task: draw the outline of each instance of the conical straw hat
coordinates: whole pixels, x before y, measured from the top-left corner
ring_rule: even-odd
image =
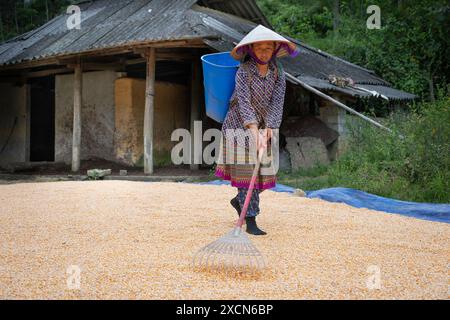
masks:
[[[287,55],[294,56],[298,55],[298,50],[297,45],[282,36],[271,30],[261,25],[258,25],[243,38],[230,53],[235,60],[241,60],[247,51],[250,44],[258,42],[267,41],[274,41],[278,43],[281,47],[278,51],[276,57],[283,57]]]

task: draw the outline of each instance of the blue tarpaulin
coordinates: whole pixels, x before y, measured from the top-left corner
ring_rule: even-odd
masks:
[[[440,222],[450,223],[450,204],[440,204],[412,202],[397,200],[383,197],[350,188],[337,187],[333,188],[329,188],[313,191],[305,191],[307,198],[319,198],[327,201],[334,202],[345,203],[354,207],[361,208],[366,208],[390,213],[394,213],[416,218]],[[277,183],[276,187],[269,190],[280,192],[285,192],[292,193],[296,189],[291,187]],[[207,182],[201,182],[198,184],[230,185],[230,182],[225,180],[215,180]]]

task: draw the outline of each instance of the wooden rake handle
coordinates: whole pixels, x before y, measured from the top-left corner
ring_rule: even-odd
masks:
[[[265,147],[261,147],[258,151],[258,155],[257,159],[248,190],[244,204],[243,208],[242,208],[240,216],[236,224],[236,228],[241,228],[246,215],[247,211],[250,201],[254,187],[255,182],[258,175],[258,173],[260,165],[264,151]]]

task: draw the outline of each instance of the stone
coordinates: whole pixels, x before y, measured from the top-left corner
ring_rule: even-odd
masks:
[[[306,192],[301,189],[298,188],[294,190],[293,195],[295,196],[304,197],[306,196]]]
[[[111,169],[89,169],[91,170],[87,170],[87,176],[94,179],[103,178],[104,176],[111,175]]]
[[[290,154],[291,164],[293,171],[300,169],[300,168],[305,169],[313,167],[317,165],[317,164],[326,165],[330,163],[330,161],[328,157],[327,150],[323,142],[320,138],[312,137],[286,137],[286,148]]]
[[[289,117],[283,121],[280,131],[285,137],[313,137],[320,138],[327,147],[332,143],[338,139],[339,133],[327,126],[327,124],[317,118],[313,116],[303,116],[301,117]]]
[[[290,156],[288,151],[284,149],[281,149],[279,155],[279,170],[281,171],[285,171],[290,172],[291,170],[291,163]]]

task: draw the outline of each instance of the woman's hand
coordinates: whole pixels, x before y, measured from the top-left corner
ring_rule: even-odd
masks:
[[[267,134],[266,128],[261,131],[259,131],[257,125],[255,124],[251,124],[250,123],[249,128],[252,133],[255,142],[256,140],[257,142],[257,148],[258,150],[264,147],[265,149],[267,146],[267,141],[268,143]]]
[[[262,131],[264,132],[259,132],[258,145],[258,150],[262,148],[266,148],[267,146],[267,135],[265,130]]]

